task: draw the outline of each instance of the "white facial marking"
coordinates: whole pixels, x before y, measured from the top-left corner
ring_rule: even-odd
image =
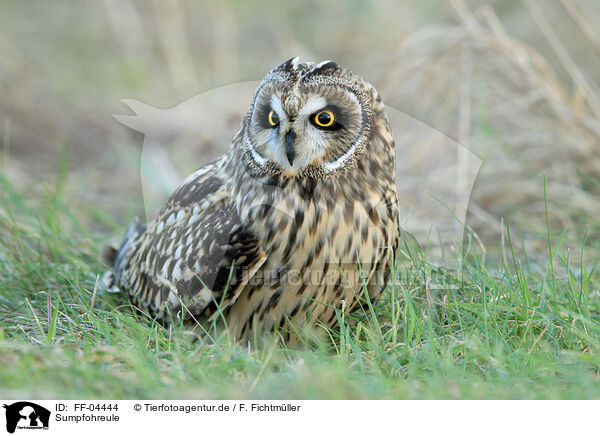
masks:
[[[264,154],[270,159],[285,169],[291,169],[286,157],[284,145],[282,144],[280,136],[281,129],[289,129],[289,122],[286,114],[283,109],[281,100],[279,95],[273,94],[270,101],[271,109],[277,113],[282,127],[269,129],[265,133],[264,131],[265,145]]]
[[[251,143],[249,138],[247,134],[243,136],[245,136],[245,141],[248,148],[249,149],[253,159],[258,165],[262,166],[266,164],[268,160],[268,159],[262,157],[255,149]]]
[[[280,120],[284,120],[286,117],[286,115],[283,109],[280,98],[277,94],[273,94],[270,101],[271,109],[275,111],[275,112],[278,116]]]
[[[327,106],[327,102],[325,98],[320,95],[316,94],[311,94],[308,98],[306,102],[299,112],[299,116],[308,116]]]
[[[328,172],[333,171],[343,166],[346,161],[352,156],[358,147],[359,144],[363,138],[361,137],[353,143],[351,147],[345,153],[335,160],[330,162],[326,162],[322,164],[322,168]],[[362,109],[359,102],[357,97],[353,93],[349,93],[350,97],[354,100],[359,110],[359,119],[363,120],[362,119]]]

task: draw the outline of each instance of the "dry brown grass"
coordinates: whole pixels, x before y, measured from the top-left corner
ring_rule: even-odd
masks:
[[[599,71],[585,71],[571,55],[539,3],[527,2],[527,11],[557,60],[551,59],[535,48],[511,36],[490,6],[469,9],[463,1],[452,1],[461,22],[455,26],[423,29],[405,40],[392,68],[388,68],[381,81],[386,83],[382,93],[393,95],[392,105],[403,106],[417,118],[425,119],[440,130],[446,132],[483,159],[483,164],[469,204],[470,224],[478,233],[494,237],[502,232],[504,218],[522,229],[527,243],[538,251],[544,251],[544,201],[543,174],[546,178],[551,225],[555,230],[570,226],[574,239],[583,237],[584,226],[589,226],[595,238],[598,234],[600,210],[600,102],[596,78]],[[598,40],[591,23],[582,12],[571,5],[566,7],[573,21],[565,23],[587,37],[589,56],[597,56]]]

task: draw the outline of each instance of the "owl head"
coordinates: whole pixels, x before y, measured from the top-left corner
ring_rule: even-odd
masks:
[[[300,63],[297,57],[285,62],[268,73],[258,88],[243,123],[242,133],[243,139],[242,145],[251,166],[260,172],[280,175],[284,177],[323,177],[343,170],[356,161],[369,142],[377,117],[383,117],[383,103],[374,88],[359,76],[331,61]]]

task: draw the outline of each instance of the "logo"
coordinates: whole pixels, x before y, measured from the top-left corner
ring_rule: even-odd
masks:
[[[467,210],[471,194],[482,160],[468,149],[441,132],[411,116],[387,105],[385,111],[395,137],[396,157],[396,177],[395,182],[400,211],[402,229],[410,233],[419,245],[427,248],[428,258],[459,271]],[[140,177],[147,222],[151,222],[171,193],[194,171],[226,152],[240,126],[240,122],[261,82],[252,81],[231,84],[207,91],[168,109],[160,109],[132,99],[121,100],[135,115],[113,115],[122,124],[144,134],[140,163]],[[278,207],[276,191],[285,188],[269,184],[269,193],[256,207],[269,206],[273,212],[287,213]],[[202,280],[210,287],[217,276],[209,277],[203,275]],[[386,213],[387,205],[382,202],[376,206],[378,213]],[[325,207],[321,201],[316,207]]]
[[[21,402],[17,402],[10,405],[2,405],[6,410],[6,428],[9,433],[14,433],[16,429],[48,429],[51,412],[45,408],[34,403],[23,401]]]

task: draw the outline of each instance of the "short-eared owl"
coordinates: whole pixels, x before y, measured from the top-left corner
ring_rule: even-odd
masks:
[[[107,287],[127,289],[136,300],[161,316],[169,312],[176,317],[217,317],[217,303],[233,337],[240,339],[249,337],[249,332],[274,330],[289,335],[306,324],[332,326],[337,322],[336,309],[350,310],[368,293],[372,300],[378,298],[388,279],[390,262],[397,246],[400,231],[395,183],[395,152],[391,129],[384,113],[384,105],[375,88],[357,75],[333,62],[302,63],[296,57],[270,71],[259,86],[239,130],[225,155],[201,168],[187,178],[164,205],[155,220],[146,226],[132,223],[119,249],[107,249],[104,258],[114,269],[104,277]]]

